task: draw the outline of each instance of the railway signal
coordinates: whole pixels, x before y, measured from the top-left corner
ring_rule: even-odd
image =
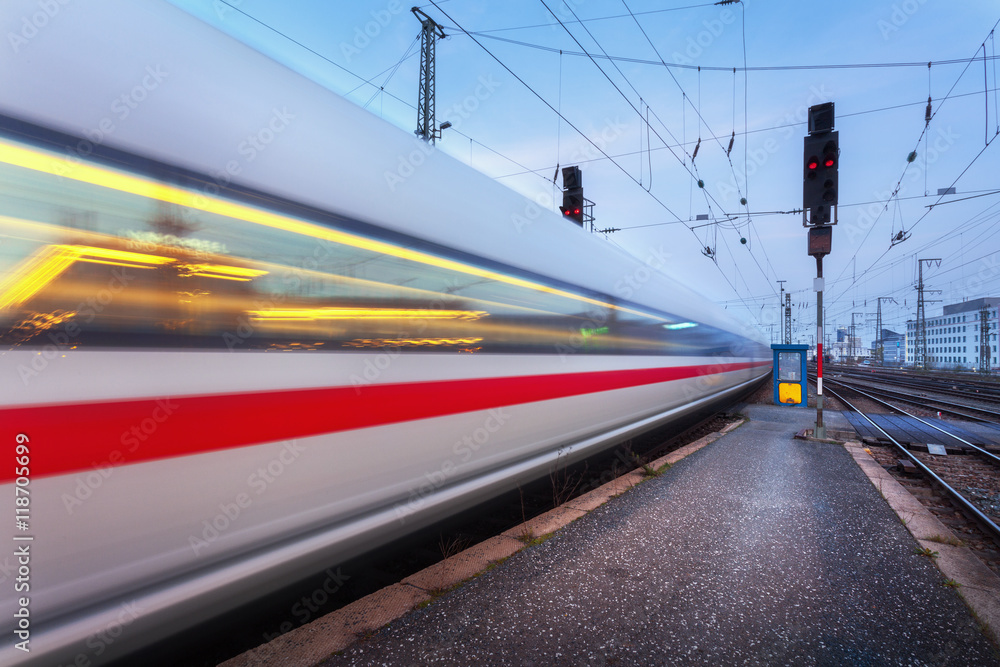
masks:
[[[824,284],[822,268],[823,257],[832,251],[832,228],[837,222],[839,159],[839,133],[834,130],[834,102],[810,106],[808,117],[808,134],[804,139],[803,166],[803,226],[809,227],[808,238],[808,254],[816,258],[817,276],[814,282],[814,290],[817,294],[817,329],[816,333],[817,387],[817,416],[814,437],[825,438],[825,426],[823,420],[823,296]]]
[[[585,220],[585,201],[582,184],[582,172],[578,166],[570,166],[562,169],[564,191],[563,196],[563,204],[560,208],[564,216],[572,220],[583,228]]]
[[[583,226],[583,216],[584,200],[582,188],[575,188],[563,192],[563,204],[560,208],[564,215],[574,221],[579,225]]]
[[[833,207],[838,205],[838,197],[839,137],[837,132],[824,132],[805,137],[804,146],[803,207],[810,225],[831,223],[835,224],[835,220],[832,216]]]

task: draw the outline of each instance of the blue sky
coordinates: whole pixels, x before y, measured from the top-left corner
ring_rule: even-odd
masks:
[[[801,207],[802,151],[807,106],[835,101],[841,151],[839,224],[834,232],[833,253],[824,261],[828,328],[872,319],[863,336],[866,345],[874,333],[875,297],[892,295],[899,303],[882,303],[886,326],[902,330],[915,311],[915,259],[942,257],[942,266],[924,271],[929,286],[941,290],[944,303],[1000,293],[1000,140],[989,143],[1000,128],[993,28],[1000,17],[1000,5],[991,0],[952,3],[941,0],[844,0],[818,12],[816,3],[741,2],[722,6],[695,1],[609,0],[442,0],[419,6],[444,27],[448,37],[437,43],[437,119],[453,123],[438,147],[528,197],[557,206],[562,197],[551,181],[556,165],[580,164],[599,228],[622,228],[607,239],[642,258],[653,247],[669,247],[673,259],[666,271],[738,314],[765,326],[777,320],[778,279],[793,293],[796,340],[807,343],[815,328],[814,261],[806,255],[801,216],[775,213]],[[404,1],[334,2],[319,0],[170,0],[182,8],[409,132],[416,128],[419,23]],[[806,65],[879,65],[914,62],[915,66],[788,69]],[[890,238],[902,231],[910,237],[890,249]],[[952,186],[958,194],[939,198],[938,189]],[[928,93],[934,117],[924,123]],[[700,252],[707,245],[715,251],[714,262]],[[941,312],[939,303],[928,305],[928,315]],[[695,220],[700,213],[716,224]]]

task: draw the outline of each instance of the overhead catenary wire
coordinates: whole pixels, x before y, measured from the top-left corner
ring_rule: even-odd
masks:
[[[270,30],[351,76],[361,81],[363,85],[373,85],[372,81],[385,71],[370,79],[366,79],[278,29],[264,22],[225,0],[219,1],[253,21]],[[523,169],[525,173],[532,173],[541,178],[548,181],[545,175],[529,168],[517,161],[457,130],[452,130],[456,133],[485,148],[491,152]],[[561,118],[603,155],[634,181],[635,179],[602,149],[560,113]],[[487,53],[551,109],[551,105],[479,42],[473,39]],[[684,224],[680,217],[675,214],[664,202],[650,192],[649,195],[663,208],[676,218],[676,224]],[[385,90],[385,94],[412,109],[416,109],[414,105]],[[450,0],[438,0],[430,3],[451,20],[450,16],[438,6]]]
[[[689,99],[685,90],[662,57],[659,51],[631,9],[625,0],[621,0],[626,9],[643,36],[646,40],[677,87],[681,90],[684,101]],[[706,128],[722,150],[725,151],[720,140],[711,129],[702,115],[700,110],[701,104],[701,68],[697,67],[698,77],[698,106],[695,110],[698,117],[699,127],[698,140],[696,144],[695,149],[692,155],[692,164],[701,143],[701,126],[704,124]],[[730,166],[733,170],[734,180],[736,183],[738,193],[743,200],[745,197],[739,184],[739,180],[736,176],[731,160],[730,161]],[[664,122],[653,112],[659,123],[669,132]],[[676,139],[671,132],[671,138]],[[734,118],[735,116],[735,107],[734,109]],[[743,173],[746,174],[746,169]],[[735,137],[735,130],[733,135]],[[734,93],[735,95],[735,86]],[[728,151],[727,158],[728,160]]]
[[[657,105],[655,99],[651,99],[643,98],[642,111],[643,120],[647,127],[645,133],[647,135],[646,139],[652,138],[652,130],[659,129],[659,125],[655,128],[651,126],[656,125],[653,114]],[[747,211],[747,218],[742,217],[738,217],[718,215],[713,221],[722,226],[724,230],[729,229],[737,229],[741,228],[745,229],[746,221],[749,217],[749,214],[757,215],[758,211]],[[391,105],[395,105],[398,102],[402,103],[411,108],[412,108],[412,105],[407,103],[396,96],[391,94],[384,82],[383,83],[381,78],[385,76],[385,71],[373,79],[372,83],[362,83],[362,85],[375,85],[373,86],[386,94],[385,102],[387,111]],[[996,74],[995,59],[996,55],[993,46],[993,40],[991,35],[991,40],[986,44],[987,50],[982,53],[977,54],[972,70],[976,76],[979,72],[976,69],[980,61],[985,61],[989,67],[993,67],[992,78],[995,78]],[[545,180],[550,181],[551,170],[544,170],[548,172],[543,175],[539,172],[540,170],[535,169],[519,164],[517,160],[513,160],[509,156],[505,155],[501,152],[488,147],[486,147],[490,152],[498,156],[501,160],[508,161],[512,164],[523,170],[521,173],[534,173],[540,178],[544,178]],[[651,160],[654,151],[661,150],[663,149],[658,146],[651,146],[652,142],[647,140],[644,145],[640,144],[640,157],[645,159],[641,159],[640,166],[644,166],[648,167],[650,176],[652,171],[651,164]],[[727,139],[731,141],[735,136],[743,136],[743,137],[751,135],[755,132],[767,131],[767,128],[755,127],[751,133],[745,122],[745,127],[741,128],[742,132],[738,129],[732,128],[729,136],[719,136],[723,141],[724,144]],[[970,172],[973,174],[978,174],[982,169],[982,163],[986,161],[986,156],[984,152],[981,157],[978,157],[979,162],[975,162],[975,158],[965,170],[965,181],[970,180],[968,177]],[[931,200],[933,203],[929,205],[933,207],[937,205],[943,205],[954,202],[961,201],[952,197],[939,197],[935,200]],[[752,68],[746,67],[735,67],[737,68],[730,67],[726,67],[727,72],[727,76],[733,76],[734,73],[739,73],[740,71],[747,72]],[[995,86],[992,88],[986,87],[986,92],[991,96],[990,103],[992,104],[994,98],[996,98],[996,94],[998,91],[992,80],[987,80],[988,83]],[[713,141],[717,135],[715,133],[707,132],[703,132],[701,137],[704,145],[707,142]],[[951,99],[955,99],[967,95],[972,96],[978,94],[985,89],[978,89],[980,90],[974,93],[963,92],[962,94],[954,93],[951,95]],[[746,235],[756,241],[759,236],[759,231],[755,229],[753,230],[749,230]],[[646,189],[652,189],[645,174],[643,174],[641,182]],[[448,4],[442,4],[442,2],[446,3],[450,0],[439,0],[439,2],[431,6],[440,6],[439,8],[449,9]],[[396,76],[392,83],[393,87],[398,90],[400,86],[400,80],[398,76]],[[775,123],[774,126],[782,126],[789,127],[800,124],[798,123]],[[890,259],[892,257],[887,256],[880,259],[878,266],[882,266],[886,263],[886,259]],[[868,277],[874,274],[874,270],[873,272],[864,277],[859,278],[858,283],[859,284],[866,281]],[[997,105],[993,105],[993,109],[994,117],[1000,125],[1000,120],[995,110]],[[861,205],[861,202],[846,203],[842,204],[845,208],[852,205]],[[872,109],[868,110],[856,112],[856,114],[867,113],[871,113],[878,110]],[[365,81],[346,68],[342,68],[353,76],[358,78],[360,81]],[[663,190],[663,178],[657,177],[660,183],[658,190]],[[906,218],[907,222],[912,222],[915,216],[907,215]],[[620,161],[620,158],[610,151],[608,151],[609,155]],[[706,146],[703,145],[701,153],[699,156],[699,160],[701,159],[701,155],[704,155]],[[695,143],[693,140],[691,144],[687,145],[687,149],[689,152]],[[725,189],[729,192],[733,192],[728,187],[728,178],[724,177],[727,182]],[[896,202],[902,201],[905,197],[897,195]],[[673,202],[668,198],[664,200],[668,205],[673,205]],[[500,164],[500,160],[491,160],[492,164],[495,165]],[[368,98],[363,97],[359,100],[357,100],[359,104],[364,102]],[[608,159],[602,155],[598,154],[600,156],[595,159],[602,160]],[[679,155],[685,155],[682,151],[678,149],[675,149]],[[976,185],[963,181],[959,181],[964,185]],[[733,88],[737,88],[737,83],[735,80],[732,82]],[[880,63],[880,65],[888,65],[897,64],[899,63]],[[470,137],[468,136],[470,143],[478,143]],[[962,194],[969,192],[974,192],[974,190],[963,190]],[[622,16],[626,21],[631,19],[623,14]],[[926,68],[927,61],[925,60],[921,65]],[[838,290],[842,287],[844,283],[838,283]],[[964,67],[966,59],[962,59],[958,62],[962,62]],[[557,118],[558,127],[561,123],[561,119]],[[991,196],[990,193],[985,193],[981,196]],[[658,164],[658,168],[662,175],[662,168]],[[710,178],[716,176],[715,174],[709,174]],[[982,103],[980,103],[979,109],[983,108]],[[745,121],[747,120],[748,116],[749,115],[745,114]],[[841,114],[840,117],[844,117],[848,114]],[[949,156],[949,160],[953,160],[953,156]],[[920,163],[919,161],[916,166],[919,169]],[[679,145],[683,145],[686,143],[682,141]],[[635,83],[640,83],[639,81],[634,79]],[[705,163],[703,163],[701,167],[705,168]],[[506,175],[503,176],[495,177],[500,178],[506,177]],[[967,92],[968,87],[963,85]],[[493,169],[494,173],[500,170]],[[935,100],[935,106],[938,104],[937,100]],[[744,172],[747,171],[745,163]],[[903,211],[906,212],[909,210],[904,208]],[[594,23],[589,23],[589,25],[594,26]],[[738,146],[733,149],[738,151]],[[628,68],[622,68],[629,72]],[[587,151],[591,151],[593,149],[588,148]],[[765,265],[765,269],[767,267],[769,272],[771,270]],[[719,194],[717,191],[716,195],[718,198]],[[764,257],[760,257],[757,259],[764,259]],[[896,106],[906,106],[904,105],[893,105]],[[590,20],[585,18],[585,22]],[[567,61],[567,63],[571,63],[573,61]],[[463,132],[462,135],[468,137]],[[742,180],[738,182],[742,185]],[[764,245],[760,247],[764,250]],[[730,277],[735,280],[735,277],[731,276]],[[988,68],[985,72],[989,73]],[[748,46],[744,44],[745,49]],[[764,212],[764,214],[769,214],[768,212]],[[939,168],[935,168],[937,173],[938,169]],[[747,21],[750,19],[745,19],[743,20]],[[382,82],[382,86],[378,85]],[[665,133],[663,137],[667,137]],[[674,145],[672,141],[670,145]],[[730,155],[733,151],[729,151]],[[641,154],[645,151],[645,155]],[[748,277],[751,273],[747,273]],[[932,60],[932,63],[937,62]],[[739,284],[738,279],[736,284]],[[510,171],[517,171],[516,169]],[[733,45],[737,47],[739,45]],[[979,78],[977,76],[973,78]],[[730,83],[728,80],[726,83]],[[404,94],[403,97],[407,97]],[[887,107],[881,107],[884,109]],[[668,119],[670,117],[664,117]],[[717,165],[720,167],[723,165]],[[727,196],[731,196],[728,193]],[[922,227],[926,227],[924,224]],[[595,57],[600,57],[595,55]],[[946,164],[942,162],[941,164]]]
[[[988,206],[963,222],[951,228],[941,235],[916,248],[910,253],[881,266],[873,272],[870,279],[876,279],[898,266],[909,263],[913,259],[929,249],[936,247],[948,239],[981,225],[988,225],[995,229],[991,236],[1000,232],[1000,227],[996,227],[1000,219],[1000,211],[990,211],[1000,207],[1000,200]],[[907,283],[893,291],[889,295],[903,295],[912,292],[912,284]],[[957,269],[996,254],[996,251],[952,267]],[[832,315],[843,314],[851,308],[845,304],[841,309],[832,311]],[[1000,281],[1000,271],[991,277],[991,281]],[[949,260],[953,257],[955,252],[943,259]],[[983,289],[987,292],[986,285],[989,281],[984,281]],[[945,271],[953,270],[950,268]]]
[[[697,180],[699,187],[703,191],[709,211],[709,215],[712,215],[712,202],[715,202],[718,207],[722,210],[722,207],[703,186],[703,181],[698,174],[697,166],[695,160],[701,142],[700,137],[694,151],[691,155],[691,166],[688,172],[693,180]],[[591,60],[597,68],[608,80],[617,91],[641,118],[642,114],[633,104],[606,72],[591,57]],[[561,20],[543,0],[540,1],[559,23],[582,50],[584,47]],[[626,82],[638,96],[639,92],[624,73],[618,68],[617,64],[611,63]],[[606,52],[593,34],[584,26],[583,26],[588,35],[594,42],[602,52],[606,54]],[[653,110],[653,114],[671,137],[676,143],[676,138],[655,112]],[[657,54],[659,53],[641,25],[636,21],[638,27]],[[695,111],[699,118],[699,136],[701,124],[706,124],[700,111],[696,107]],[[669,144],[656,131],[656,136],[664,145],[669,147]],[[681,164],[686,167],[686,161],[677,157],[676,153],[671,151]],[[683,93],[683,88],[673,75],[674,74],[670,73],[675,82]],[[569,7],[570,14],[573,14],[574,18],[578,18],[573,9]],[[624,6],[629,10],[631,16],[631,11],[626,2],[622,0]],[[699,78],[699,106],[701,97],[700,82]],[[754,258],[759,268],[759,262]],[[721,149],[722,144],[717,140]],[[765,280],[767,278],[766,272],[764,273]],[[647,110],[649,108],[647,103]]]
[[[293,43],[354,78],[363,82],[344,96],[349,95],[365,85],[374,85],[373,81],[392,67],[384,70],[370,79],[366,79],[303,43],[252,15],[227,0],[218,0],[218,1],[265,28]],[[548,182],[549,178],[537,170],[533,170],[514,159],[479,141],[455,128],[451,128],[453,132],[468,139],[481,147],[523,169],[523,173],[533,174]],[[386,95],[415,111],[417,106],[388,91],[383,91]],[[447,2],[451,0],[438,0],[439,3]]]
[[[454,20],[448,13],[438,7],[436,0],[432,0],[432,4],[445,16],[456,25],[455,29],[459,30],[467,35],[495,61],[554,113],[559,113],[556,108],[501,60]],[[562,120],[610,161],[632,181],[640,185],[633,175],[609,155],[595,142],[563,115]],[[676,218],[677,224],[685,224],[682,219],[660,199],[652,193],[646,193],[665,210]]]
[[[966,61],[966,65],[953,83],[947,94],[941,99],[925,124],[919,136],[911,156],[916,152],[927,133],[930,123],[937,114],[939,114],[944,105],[950,98],[952,93],[971,65],[976,60],[975,56]],[[874,229],[878,221],[887,209],[889,204],[898,194],[907,170],[912,161],[908,159],[894,189],[873,223],[869,228],[857,250],[853,253],[852,260],[856,258],[868,237]],[[890,243],[890,246],[842,292],[829,300],[831,306],[846,294],[848,290],[856,284],[858,278],[863,276],[884,257],[895,246]],[[953,187],[990,145],[989,141],[952,183],[951,187]],[[913,229],[928,216],[933,209],[933,205],[922,215],[904,232],[912,233]],[[994,25],[991,32],[1000,24],[1000,19]],[[946,195],[941,193],[939,201]],[[981,49],[977,48],[976,56]],[[844,274],[843,269],[838,277]]]
[[[642,116],[641,112],[639,111],[628,97],[603,69],[591,58],[591,60],[598,69],[608,80],[619,94],[626,102],[641,118]],[[573,33],[564,25],[559,17],[552,10],[546,3],[545,0],[540,0],[541,3],[560,24],[569,35],[577,44],[581,48],[583,48],[579,41]],[[632,89],[638,97],[639,93],[638,92],[625,75],[617,67],[617,65],[614,65],[619,73]],[[603,51],[603,47],[601,47],[600,43],[590,32],[584,24],[583,28],[599,48]],[[658,139],[665,145],[667,145],[667,142],[663,140],[659,133],[654,131]],[[578,18],[572,8],[567,6],[571,14],[573,14],[574,18]],[[706,197],[706,202],[708,202],[711,196],[706,190],[704,193]],[[699,187],[704,190],[702,183],[699,178]],[[692,168],[695,169],[696,168],[692,159]],[[748,311],[752,314],[752,310],[747,307]],[[692,178],[696,178],[695,174],[691,174]],[[711,206],[709,203],[709,209],[711,212]],[[671,135],[675,142],[676,138]],[[635,181],[634,176],[631,180]],[[655,111],[653,116],[656,117]],[[676,159],[676,154],[674,154]],[[695,235],[697,239],[697,235],[695,234]],[[684,162],[679,160],[677,161]],[[757,265],[759,266],[759,262]],[[744,282],[745,285],[745,279]]]
[[[700,146],[700,137],[699,141],[696,145],[695,151],[691,156],[691,168],[695,173],[688,172],[693,179],[697,179],[699,187],[703,192],[710,215],[712,215],[712,202],[715,202],[720,209],[724,210],[723,208],[708,191],[703,184],[703,180],[697,175],[697,167],[694,159],[697,153],[698,146]],[[590,59],[598,69],[612,85],[619,94],[640,117],[642,117],[641,113],[608,74],[599,66],[595,60],[591,57]],[[541,3],[560,24],[578,46],[586,52],[586,50],[575,36],[548,5],[544,0],[540,0]],[[626,82],[638,96],[639,92],[624,73],[618,68],[617,64],[612,62],[614,67]],[[606,50],[602,47],[600,43],[584,24],[583,28],[602,52],[606,54]],[[752,252],[750,252],[755,264],[761,272],[765,279],[768,280],[768,276],[761,266],[758,260],[754,257]],[[696,110],[699,120],[699,134],[703,119],[700,110]],[[656,131],[656,136],[664,145],[668,145],[666,141]],[[566,6],[574,18],[578,18],[572,7]],[[676,142],[676,139],[665,125],[664,126],[668,133]],[[700,77],[699,79],[699,106],[700,104],[701,91],[700,88]],[[658,52],[647,35],[647,39],[653,47],[654,51]],[[622,0],[624,6],[629,9],[625,0]],[[674,77],[675,83],[683,89]],[[645,32],[639,24],[640,29],[646,36]],[[721,142],[718,142],[721,149],[722,147]],[[654,117],[658,117],[654,111]],[[683,163],[683,160],[678,160]],[[676,154],[674,154],[676,159]]]
[[[549,27],[557,27],[559,23],[547,23],[522,26],[516,26],[479,31],[473,33],[479,35],[486,35],[491,33]],[[713,2],[700,4],[651,10],[640,12],[637,13],[641,15],[655,14],[699,8],[709,7],[718,3]],[[564,23],[584,23],[618,19],[626,17],[628,15],[614,15],[612,16],[596,17],[581,19],[568,20]]]
[[[619,94],[640,118],[642,118],[642,114],[609,75],[591,58],[594,65],[611,84]],[[545,0],[540,0],[541,3],[560,24],[571,38],[581,49],[584,48],[572,32],[565,26],[561,20],[545,2]],[[631,88],[636,95],[639,96],[639,92],[627,77],[614,65],[622,77]],[[584,25],[584,29],[595,43],[603,52],[603,48],[596,39]],[[654,130],[657,137],[666,147],[670,145]],[[689,175],[695,180],[699,180],[696,173],[692,173],[688,168]],[[676,142],[676,137],[664,126],[671,138]],[[676,153],[671,150],[675,158],[683,164],[683,160],[677,157]],[[577,18],[575,13],[572,8],[567,6],[570,12]],[[654,118],[658,118],[657,113],[653,112]],[[692,161],[692,169],[695,168]],[[708,196],[707,191],[705,196]]]
[[[990,211],[1000,206],[1000,200],[988,206],[965,221],[951,228],[941,235],[927,242],[909,254],[898,258],[874,270],[870,279],[878,279],[886,273],[901,265],[907,264],[922,253],[957,235],[981,225],[989,225],[992,229],[1000,219],[1000,211]],[[912,291],[912,285],[908,282],[899,288],[892,291],[890,295],[903,297]],[[845,304],[838,310],[829,311],[831,317],[843,316],[851,310],[851,305]],[[1000,271],[996,273],[990,280],[1000,281]],[[944,258],[949,262],[954,253]],[[996,228],[991,236],[999,232],[1000,228]],[[985,294],[989,291],[984,283]],[[979,261],[982,257],[970,261]]]
[[[928,60],[916,62],[854,63],[833,64],[752,66],[736,67],[740,71],[772,72],[777,71],[826,70],[851,69],[926,67]],[[594,58],[637,64],[660,66],[664,64],[671,68],[694,70],[700,67],[705,71],[731,71],[733,65],[717,66],[709,66],[670,62],[666,63],[645,59],[631,57],[604,55],[595,55]],[[553,47],[500,37],[490,34],[486,31],[468,31],[468,35],[505,42],[533,49],[553,52],[559,50]],[[979,58],[963,58],[932,61],[935,66],[967,64]],[[591,56],[585,51],[577,51],[563,50],[566,55],[580,57]],[[995,61],[999,56],[988,56],[988,60]]]
[[[838,114],[839,119],[896,110],[925,104],[924,100],[853,112]],[[806,121],[764,127],[737,133],[737,137],[798,127],[805,125]],[[509,178],[539,171],[545,171],[550,167],[544,167],[539,170],[530,170],[526,167],[524,172],[514,172],[497,176],[498,179]],[[979,91],[954,95],[950,99],[978,96],[983,93]],[[685,137],[673,147],[678,148],[693,144],[693,142],[687,142]],[[634,152],[625,152],[612,155],[612,157],[619,158],[628,157],[635,154]],[[580,164],[599,161],[606,158],[598,157],[596,158],[579,160]],[[726,138],[713,135],[707,138],[714,140]],[[651,150],[663,150],[668,147],[665,146]]]
[[[366,109],[379,94],[384,92],[385,87],[396,73],[404,61],[416,53],[410,53],[419,42],[420,38],[420,34],[418,33],[397,63],[390,69],[391,71],[386,78],[363,106]]]

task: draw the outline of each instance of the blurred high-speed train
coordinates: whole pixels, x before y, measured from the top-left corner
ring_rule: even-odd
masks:
[[[655,270],[666,257],[634,258],[166,3],[119,0],[73,4],[6,1],[0,33],[19,37],[0,61],[0,417],[5,456],[0,491],[7,513],[0,562],[1,664],[97,664],[190,625],[627,437],[738,393],[770,371],[770,353],[754,334],[689,289]]]

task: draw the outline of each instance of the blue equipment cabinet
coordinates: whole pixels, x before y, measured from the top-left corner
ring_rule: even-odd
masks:
[[[805,407],[807,406],[807,383],[806,368],[808,345],[800,344],[787,345],[781,344],[772,344],[771,348],[773,352],[773,388],[774,402],[778,404]]]

